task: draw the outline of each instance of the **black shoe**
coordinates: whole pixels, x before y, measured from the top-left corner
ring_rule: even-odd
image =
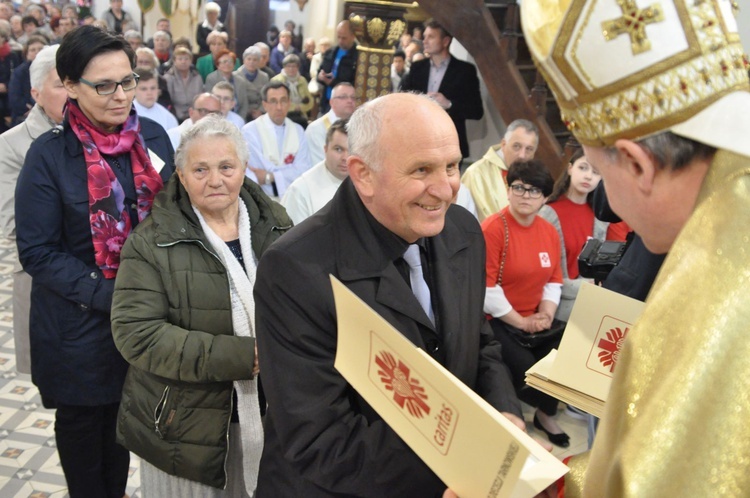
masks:
[[[533,422],[535,428],[540,430],[544,432],[548,437],[550,442],[555,445],[565,448],[569,447],[570,443],[570,439],[568,435],[564,432],[557,434],[549,432],[541,423],[538,418],[536,414],[535,414]]]

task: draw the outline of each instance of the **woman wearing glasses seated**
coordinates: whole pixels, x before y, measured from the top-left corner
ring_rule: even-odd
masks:
[[[149,119],[139,119],[132,105],[137,79],[133,72],[135,56],[128,42],[93,26],[82,26],[67,35],[58,49],[55,67],[68,95],[63,124],[42,135],[31,145],[19,176],[16,193],[17,245],[22,266],[33,277],[30,319],[32,378],[40,391],[44,407],[56,409],[55,434],[60,459],[71,497],[121,497],[125,494],[129,465],[129,452],[115,442],[115,423],[128,364],[117,351],[112,337],[110,313],[115,277],[119,269],[121,247],[137,224],[149,215],[154,197],[173,172],[173,149],[163,128]]]
[[[539,160],[512,163],[507,176],[509,206],[482,221],[482,229],[486,243],[486,293],[484,311],[491,316],[490,322],[496,339],[503,345],[503,356],[511,372],[514,385],[521,400],[535,407],[534,425],[547,434],[552,443],[564,447],[569,446],[569,438],[555,421],[558,400],[525,385],[525,371],[559,345],[559,336],[536,344],[531,336],[542,333],[553,327],[553,319],[560,300],[562,283],[561,244],[555,227],[537,215],[553,189],[554,181],[546,167]]]

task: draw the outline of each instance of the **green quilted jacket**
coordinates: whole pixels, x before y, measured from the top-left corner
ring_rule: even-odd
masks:
[[[233,380],[251,379],[254,360],[254,338],[233,336],[229,283],[225,269],[205,237],[185,191],[175,174],[155,200],[151,215],[135,229],[124,246],[114,292],[111,318],[114,339],[118,349],[130,365],[124,386],[117,427],[117,442],[167,473],[223,489],[226,482],[225,463],[233,396]],[[253,252],[257,258],[293,224],[283,208],[266,196],[254,182],[246,179],[240,195],[249,211]]]

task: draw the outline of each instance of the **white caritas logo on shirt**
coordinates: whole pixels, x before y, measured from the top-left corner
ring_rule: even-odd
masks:
[[[551,266],[551,262],[549,254],[546,252],[540,252],[539,255],[541,266],[541,267],[546,268],[552,267]]]

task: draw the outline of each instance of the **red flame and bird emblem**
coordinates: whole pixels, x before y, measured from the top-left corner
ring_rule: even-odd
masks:
[[[604,367],[609,367],[610,373],[614,372],[621,348],[629,329],[629,328],[622,329],[618,327],[616,327],[609,330],[606,334],[606,339],[602,337],[599,341],[598,346],[601,350],[598,354],[599,360]]]
[[[400,360],[397,361],[392,354],[386,351],[382,351],[375,357],[375,362],[379,368],[378,372],[381,382],[385,385],[385,389],[393,392],[393,398],[400,408],[406,407],[409,414],[416,418],[421,418],[430,413],[430,408],[426,401],[429,397],[425,394],[425,390],[420,384],[419,380],[411,376],[410,368]]]

